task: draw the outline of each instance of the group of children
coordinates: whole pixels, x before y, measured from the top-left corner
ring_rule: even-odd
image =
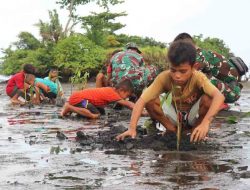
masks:
[[[136,135],[136,129],[137,123],[141,115],[148,115],[154,120],[160,122],[168,131],[176,133],[178,122],[182,122],[183,126],[192,130],[191,141],[196,142],[204,139],[209,131],[209,127],[214,117],[222,108],[223,102],[235,102],[239,97],[241,88],[239,81],[239,75],[236,68],[230,63],[227,67],[227,76],[228,84],[223,80],[214,83],[212,78],[208,79],[205,72],[200,71],[209,71],[217,77],[223,76],[214,70],[216,64],[225,66],[225,62],[224,57],[208,52],[202,50],[196,46],[190,35],[186,33],[179,34],[169,48],[168,52],[169,70],[163,72],[158,75],[156,69],[145,67],[141,53],[135,44],[129,45],[125,51],[116,52],[110,57],[109,72],[108,82],[104,82],[104,75],[97,77],[97,88],[83,89],[85,90],[73,92],[63,107],[61,112],[61,116],[65,116],[73,112],[91,119],[95,119],[99,117],[105,105],[116,102],[133,110],[129,129],[125,132],[117,136],[116,140],[122,140],[128,136],[134,138]],[[13,76],[7,84],[6,93],[10,96],[13,103],[21,103],[18,98],[21,96],[27,98],[25,91],[33,86],[36,94],[34,102],[39,103],[41,99],[48,98],[53,100],[59,95],[63,94],[61,86],[58,80],[58,70],[51,70],[48,78],[35,78],[34,74],[35,70],[32,65],[26,64],[21,72]],[[134,103],[126,99],[135,93],[138,97],[138,101]],[[214,57],[216,55],[217,62],[209,62],[210,54]],[[165,94],[171,94],[172,99],[169,106],[167,98]],[[218,84],[224,84],[222,90]],[[230,84],[237,84],[236,88]],[[148,87],[145,91],[141,91],[146,87]]]
[[[17,73],[11,77],[7,84],[6,89],[6,94],[12,99],[10,99],[13,104],[18,104],[23,105],[26,101],[30,102],[34,104],[38,104],[42,101],[46,99],[47,99],[53,103],[58,95],[63,96],[63,92],[62,87],[58,79],[58,70],[55,68],[51,68],[49,74],[49,76],[45,78],[41,78],[35,77],[36,70],[34,66],[31,64],[26,64],[23,66],[23,70],[18,73]]]

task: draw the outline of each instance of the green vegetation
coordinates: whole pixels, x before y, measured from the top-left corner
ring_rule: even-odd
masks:
[[[32,34],[28,32],[21,32],[18,36],[18,40],[10,45],[7,49],[2,50],[4,55],[1,59],[1,73],[8,75],[18,72],[24,63],[31,63],[38,69],[38,73],[42,76],[46,75],[48,70],[51,66],[55,66],[59,67],[62,77],[68,79],[75,75],[82,77],[87,72],[92,76],[98,72],[106,60],[107,54],[116,49],[123,49],[128,42],[134,42],[139,46],[143,53],[146,64],[152,64],[156,65],[162,70],[167,67],[166,56],[167,49],[165,43],[156,41],[153,38],[137,36],[132,36],[114,33],[126,25],[116,21],[117,18],[126,16],[126,12],[114,13],[110,12],[110,7],[124,2],[120,0],[58,0],[59,7],[69,11],[69,16],[66,25],[62,26],[59,16],[56,10],[49,11],[49,21],[47,22],[40,20],[34,25],[38,28],[41,38],[37,38]],[[227,57],[231,54],[229,49],[222,40],[215,38],[207,38],[203,39],[202,35],[195,36],[195,40],[198,46],[208,49],[217,51]],[[76,10],[79,6],[83,6],[90,3],[94,3],[98,6],[102,7],[104,11],[99,13],[92,12],[89,16],[78,15]],[[82,27],[83,32],[79,33],[74,32],[74,26],[78,24]]]

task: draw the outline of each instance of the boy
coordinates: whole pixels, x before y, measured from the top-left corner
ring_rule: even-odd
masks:
[[[226,59],[225,57],[215,52],[208,50],[203,49],[195,45],[195,43],[192,37],[187,33],[179,33],[181,34],[177,35],[174,41],[183,40],[188,41],[193,44],[196,48],[196,60],[195,67],[196,69],[201,71],[206,74],[209,78],[212,84],[218,88],[222,93],[225,97],[225,103],[234,103],[236,101],[240,98],[241,88],[242,90],[242,84],[239,83],[241,77],[238,71],[231,61]],[[222,108],[224,107],[226,108],[229,106],[226,104],[224,104]]]
[[[114,102],[116,102],[129,108],[129,109],[133,109],[134,103],[124,100],[125,99],[129,97],[133,92],[133,87],[132,83],[128,80],[121,81],[115,88],[111,87],[94,88],[90,89],[85,89],[81,91],[74,92],[69,98],[69,102],[66,102],[61,113],[61,117],[67,115],[67,113],[74,112],[86,117],[93,119],[95,119],[99,117],[100,116],[100,112],[98,111],[98,107],[103,107],[109,103]]]
[[[57,96],[57,92],[58,92],[57,88],[58,88],[56,83],[52,82],[52,81],[40,78],[36,78],[35,81],[35,85],[40,91],[39,95],[37,97],[37,101],[40,102],[40,92],[41,94],[43,98],[46,97],[50,99],[51,100],[55,99]]]
[[[158,120],[168,131],[176,132],[177,120],[177,114],[188,115],[186,121],[186,126],[192,126],[193,130],[190,141],[193,142],[199,141],[205,138],[208,132],[210,123],[211,123],[213,118],[218,112],[221,105],[224,101],[224,97],[218,89],[213,85],[211,83],[203,73],[196,71],[193,67],[196,57],[196,49],[191,43],[183,41],[178,41],[171,44],[168,53],[168,58],[170,62],[170,70],[165,71],[158,75],[154,82],[143,93],[136,103],[132,113],[129,131],[128,130],[115,138],[118,140],[122,140],[128,136],[135,138],[136,134],[136,130],[137,122],[145,105],[149,114],[153,119]],[[173,102],[169,107],[165,100],[161,107],[160,103],[159,95],[164,92],[172,92]]]
[[[35,72],[35,68],[33,65],[29,64],[25,64],[23,67],[23,69],[21,72],[17,73],[11,77],[7,84],[6,89],[6,94],[11,98],[11,102],[14,104],[23,104],[23,102],[18,99],[21,95],[22,98],[25,98],[25,94],[24,89],[28,89],[30,84],[33,82],[31,81],[27,81],[26,85],[25,82],[25,78],[27,74],[32,74],[33,76]]]
[[[49,76],[44,78],[45,80],[49,80],[53,82],[57,85],[58,89],[58,94],[61,96],[63,96],[64,92],[63,94],[63,89],[61,84],[58,78],[58,69],[54,67],[52,67],[49,72]]]

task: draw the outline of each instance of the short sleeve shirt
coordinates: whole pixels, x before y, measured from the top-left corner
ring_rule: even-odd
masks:
[[[104,87],[100,88],[95,88],[85,89],[81,91],[77,91],[72,93],[72,94],[69,98],[69,102],[71,105],[75,105],[83,101],[83,100],[87,100],[92,104],[95,106],[104,106],[109,103],[121,100],[122,99],[118,93],[116,92],[114,88],[110,87]]]
[[[6,89],[6,94],[9,95],[11,94],[15,87],[17,87],[19,89],[23,89],[24,87],[24,82],[25,76],[24,72],[21,72],[17,73],[11,77],[7,84]]]
[[[212,93],[217,89],[204,74],[198,71],[193,70],[192,76],[191,77],[187,82],[185,86],[182,89],[178,88],[174,85],[172,80],[170,76],[170,71],[168,70],[163,72],[157,76],[153,83],[145,90],[141,96],[141,97],[144,101],[146,103],[158,97],[161,93],[168,92],[172,92],[172,96],[174,101],[176,101],[177,105],[177,108],[181,111],[189,111],[194,103],[198,101],[198,99],[204,94],[208,94],[206,95],[212,96]]]

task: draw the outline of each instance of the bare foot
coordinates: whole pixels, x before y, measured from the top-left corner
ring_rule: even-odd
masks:
[[[20,105],[24,105],[25,103],[17,99],[11,99],[11,103],[14,105],[19,104]]]
[[[90,119],[96,119],[100,117],[100,114],[92,114],[92,118]]]
[[[66,102],[64,105],[60,114],[62,117],[67,115],[70,111],[69,107],[69,103]]]

